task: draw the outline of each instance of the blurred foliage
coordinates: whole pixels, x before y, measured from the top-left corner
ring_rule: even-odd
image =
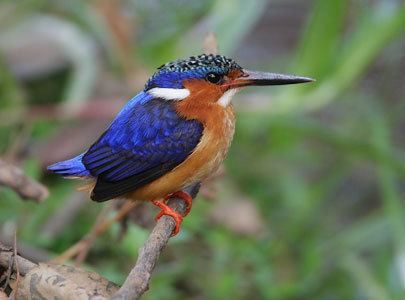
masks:
[[[42,180],[50,187],[51,197],[41,205],[20,201],[17,195],[6,189],[0,189],[0,239],[17,225],[21,241],[56,256],[88,232],[102,206],[88,201],[63,231],[51,238],[43,234],[43,227],[52,216],[64,209],[74,195],[75,183],[48,175],[44,170],[47,156],[61,150],[54,143],[50,150],[48,140],[63,133],[59,128],[73,125],[84,126],[71,113],[82,103],[99,98],[129,97],[138,91],[155,67],[169,60],[198,53],[205,33],[211,31],[216,33],[222,54],[233,56],[243,51],[249,53],[261,45],[245,45],[246,38],[266,32],[258,37],[264,41],[273,31],[288,36],[287,23],[291,22],[300,39],[286,45],[285,55],[272,61],[252,57],[252,64],[264,69],[270,64],[290,72],[316,78],[317,82],[311,85],[252,90],[240,96],[237,102],[239,117],[234,143],[226,163],[227,179],[220,181],[214,203],[199,199],[184,224],[182,234],[171,241],[155,272],[147,299],[405,299],[405,239],[404,198],[405,158],[404,148],[405,6],[401,1],[390,0],[294,1],[187,1],[183,0],[157,1],[63,1],[25,0],[0,2],[0,153],[3,158],[20,163],[30,175]],[[132,223],[122,241],[117,243],[118,227],[114,227],[93,246],[86,266],[121,284],[148,232]],[[262,233],[242,235],[228,226],[211,220],[212,213],[222,204],[230,205],[237,195],[248,198],[258,210],[265,227]],[[273,9],[279,13],[277,28],[266,28],[264,20]],[[46,113],[38,114],[39,108],[58,106],[63,105],[61,119]],[[285,12],[305,14],[305,24],[298,23]],[[257,105],[254,96],[270,101]],[[64,136],[69,140],[74,144],[75,136]]]

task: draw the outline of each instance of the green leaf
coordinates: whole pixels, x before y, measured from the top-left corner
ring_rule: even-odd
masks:
[[[330,70],[336,63],[336,57],[338,53],[339,45],[342,39],[342,31],[347,12],[348,0],[334,1],[317,0],[314,5],[314,10],[308,24],[304,34],[302,35],[297,57],[293,70],[298,73],[307,74],[314,77],[318,80],[328,74]]]

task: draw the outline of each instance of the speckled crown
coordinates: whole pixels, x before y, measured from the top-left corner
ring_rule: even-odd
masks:
[[[181,72],[190,71],[198,68],[205,67],[217,67],[227,69],[229,70],[234,69],[242,69],[235,61],[231,59],[221,55],[207,54],[202,54],[197,56],[192,56],[186,59],[181,59],[170,62],[163,65],[158,68],[159,70],[164,71],[164,70]]]
[[[206,54],[202,54],[197,56],[192,56],[186,59],[180,59],[165,64],[159,67],[157,72],[154,73],[147,82],[145,86],[145,90],[155,87],[178,88],[182,88],[182,81],[191,78],[204,78],[207,72],[217,72],[222,74],[226,74],[230,71],[236,69],[241,70],[242,68],[233,60],[222,55]]]

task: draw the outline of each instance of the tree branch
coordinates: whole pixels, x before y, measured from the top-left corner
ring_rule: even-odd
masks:
[[[47,198],[49,193],[47,188],[41,184],[26,176],[22,170],[0,159],[0,185],[7,186],[11,188],[16,192],[24,199],[31,199],[37,202],[42,202],[46,198]]]
[[[136,263],[122,286],[117,293],[113,295],[112,299],[139,299],[148,289],[152,273],[161,253],[167,244],[170,237],[175,226],[174,220],[168,216],[163,216],[157,223],[150,235],[148,239],[139,251],[139,255]],[[184,214],[186,207],[186,203],[181,199],[175,198],[168,202],[169,206],[179,213]],[[194,198],[197,194],[200,187],[200,183],[187,187],[184,191],[190,194]]]
[[[143,246],[139,251],[139,255],[136,263],[120,289],[112,295],[112,299],[138,299],[148,290],[153,270],[163,250],[167,244],[175,227],[175,222],[170,216],[163,216],[156,224],[149,237]],[[50,276],[55,276],[54,271],[64,278],[65,274],[63,276],[59,274],[66,269],[71,273],[73,278],[82,271],[71,267],[67,267],[60,265],[55,265],[51,266],[52,274],[48,274],[50,266],[43,264],[38,265],[18,255],[15,258],[12,247],[3,246],[0,242],[0,267],[6,268],[11,267],[14,274],[18,268],[22,276],[29,276],[35,269],[38,274],[43,274],[47,278]],[[174,198],[168,201],[169,206],[179,213],[184,214],[186,208],[186,204],[182,199]],[[38,290],[45,289],[49,291],[52,295],[57,295],[67,293],[63,290],[58,290],[60,287],[56,285],[48,286],[46,283],[50,280],[46,281],[37,284]],[[201,185],[197,183],[183,190],[188,193],[194,198],[197,194]],[[110,295],[116,290],[111,288],[106,288],[100,284],[101,290]],[[27,292],[26,281],[23,281],[23,287],[22,292]],[[93,291],[86,288],[87,295],[92,295]],[[104,279],[107,287],[113,285]],[[88,275],[89,280],[96,275]],[[82,287],[78,286],[80,291],[84,291]],[[10,264],[11,260],[15,262]],[[66,280],[70,278],[69,275]],[[101,297],[100,299],[106,299]]]
[[[20,274],[24,276],[25,275],[32,269],[38,266],[38,265],[18,255],[14,258],[15,263],[12,264],[12,272],[16,273],[18,268]],[[9,247],[6,246],[0,243],[0,267],[2,267],[7,269],[9,267],[10,263],[10,262],[13,258],[14,254],[14,252],[13,248]]]
[[[0,269],[6,269],[6,280],[12,277],[14,282],[13,290],[8,299],[78,299],[88,300],[93,299],[107,300],[118,290],[118,286],[97,274],[93,272],[89,272],[82,269],[69,266],[42,263],[36,264],[20,256],[15,254],[15,250],[0,243]],[[23,277],[18,284],[18,270]],[[0,300],[2,295],[0,292]]]

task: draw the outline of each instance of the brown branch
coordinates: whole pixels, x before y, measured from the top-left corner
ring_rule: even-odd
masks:
[[[167,244],[170,237],[175,226],[175,222],[171,217],[163,216],[157,223],[150,235],[148,239],[139,251],[137,262],[126,279],[124,283],[117,293],[113,295],[112,299],[139,299],[148,289],[152,273],[161,253]],[[186,207],[186,205],[182,199],[174,198],[169,201],[168,205],[179,213],[184,214]],[[194,198],[198,192],[200,185],[199,183],[189,187],[184,190]]]
[[[144,245],[139,251],[139,255],[136,263],[122,286],[117,292],[113,294],[112,299],[139,299],[148,289],[153,270],[158,260],[161,253],[167,244],[175,225],[174,221],[171,217],[163,216],[157,223]],[[42,274],[43,270],[34,268],[44,268],[44,265],[38,265],[20,256],[15,254],[12,248],[0,244],[0,266],[4,268],[12,267],[11,271],[16,274],[18,269],[20,274],[24,276],[34,269]],[[105,231],[112,223],[126,214],[130,209],[132,205],[125,205],[114,218],[100,224],[102,227],[96,226],[95,231],[99,234]],[[186,205],[182,199],[175,198],[169,201],[168,205],[181,214],[185,213]],[[184,190],[194,198],[198,192],[200,184],[195,184]],[[63,266],[54,265],[53,269],[68,268]],[[72,272],[79,272],[79,269],[75,269],[71,268]],[[60,293],[61,291],[55,290],[51,293]],[[58,288],[58,286],[52,286],[52,290]],[[42,282],[39,286],[46,286]],[[93,279],[94,275],[88,276]],[[14,260],[14,263],[9,263]],[[111,284],[107,284],[109,287]]]
[[[16,192],[24,199],[31,199],[37,202],[42,202],[46,198],[47,198],[49,193],[47,188],[41,184],[26,176],[22,170],[10,164],[0,160],[0,185],[7,186],[11,188]]]
[[[14,290],[15,294],[18,290],[20,279],[20,271],[19,264],[17,263],[15,263],[16,275],[16,281]],[[13,258],[15,262],[16,261],[17,253],[17,229],[15,229],[14,234],[13,254]]]
[[[88,300],[93,299],[107,300],[118,290],[118,286],[97,274],[97,273],[85,271],[81,269],[68,266],[48,264],[44,263],[36,264],[16,254],[12,247],[7,247],[0,243],[0,268],[7,270],[7,279],[13,275],[14,280],[17,275],[12,292],[8,297],[0,292],[0,296],[6,296],[6,299],[75,299],[84,299]],[[18,272],[22,275],[19,283]]]
[[[38,266],[38,265],[18,255],[14,257],[14,251],[12,247],[7,247],[0,243],[0,266],[4,268],[8,268],[10,264],[10,261],[14,258],[15,263],[12,264],[12,272],[17,273],[17,267],[19,272],[22,276],[26,275],[29,271]]]

